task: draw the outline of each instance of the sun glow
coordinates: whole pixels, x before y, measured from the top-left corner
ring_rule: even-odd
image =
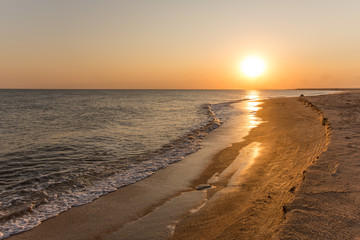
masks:
[[[253,78],[260,76],[265,71],[266,67],[265,62],[260,58],[255,56],[251,56],[243,60],[240,66],[241,70],[244,75],[248,77]]]

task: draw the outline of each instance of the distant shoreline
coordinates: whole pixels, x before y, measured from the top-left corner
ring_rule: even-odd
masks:
[[[343,91],[360,90],[360,88],[300,88],[278,89],[154,89],[150,89],[132,88],[126,89],[128,88],[113,88],[115,89],[108,88],[110,89],[103,88],[105,89],[99,88],[48,88],[0,88],[0,90],[111,90],[131,90],[138,91],[136,90],[144,91],[148,90],[149,91],[163,91],[161,90],[168,91],[250,91],[254,90],[267,91],[272,91],[293,90],[306,90],[310,91],[314,90],[323,91]]]
[[[323,91],[321,90],[328,91],[351,91],[356,90],[354,91],[360,90],[360,88],[297,88],[293,90],[318,90]]]

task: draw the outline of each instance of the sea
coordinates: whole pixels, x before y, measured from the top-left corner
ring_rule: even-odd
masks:
[[[277,97],[287,97],[329,94],[332,91],[310,90],[260,90],[256,91],[234,90],[30,90],[0,89],[0,239],[31,229],[46,220],[72,207],[88,203],[103,195],[125,186],[141,180],[153,174],[158,170],[181,160],[187,155],[195,152],[202,147],[202,140],[212,131],[239,114],[248,114],[248,109],[234,109],[233,104],[243,101],[267,99]]]

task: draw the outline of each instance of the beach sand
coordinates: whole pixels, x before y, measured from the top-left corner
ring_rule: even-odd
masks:
[[[266,101],[263,105],[263,109],[258,112],[258,116],[264,121],[259,127],[252,129],[244,141],[235,144],[218,155],[216,161],[237,157],[237,151],[241,153],[246,146],[253,143],[258,143],[259,151],[253,164],[235,176],[230,174],[224,177],[214,184],[217,187],[209,191],[210,198],[206,205],[198,212],[182,220],[177,226],[173,239],[270,239],[284,219],[283,206],[295,199],[295,194],[304,177],[304,172],[326,148],[329,138],[326,127],[322,125],[322,116],[310,108],[305,106],[295,98],[275,99]]]
[[[286,217],[274,239],[353,239],[360,240],[360,153],[359,149],[360,143],[360,92],[352,92],[348,93],[315,97],[308,97],[307,99],[321,110],[329,122],[331,129],[331,140],[326,151],[307,169],[304,180],[296,194],[294,201],[286,206]]]
[[[258,127],[252,129],[247,137],[235,139],[231,144],[215,142],[227,137],[221,135],[222,127],[212,141],[213,151],[207,152],[200,151],[138,183],[120,189],[89,204],[71,209],[29,231],[10,237],[11,240],[30,239],[167,239],[174,233],[172,239],[353,239],[360,237],[359,216],[359,155],[356,150],[359,143],[360,120],[359,93],[346,93],[306,98],[317,107],[296,98],[284,98],[265,100],[257,114],[263,121]],[[210,184],[211,188],[195,190],[199,184]],[[196,161],[199,157],[209,161]]]

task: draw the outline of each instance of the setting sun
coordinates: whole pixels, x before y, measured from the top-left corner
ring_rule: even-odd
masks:
[[[247,58],[243,60],[240,66],[242,73],[248,77],[257,77],[261,75],[265,70],[266,66],[264,61],[260,58],[255,56],[250,56],[252,57],[247,57]]]

